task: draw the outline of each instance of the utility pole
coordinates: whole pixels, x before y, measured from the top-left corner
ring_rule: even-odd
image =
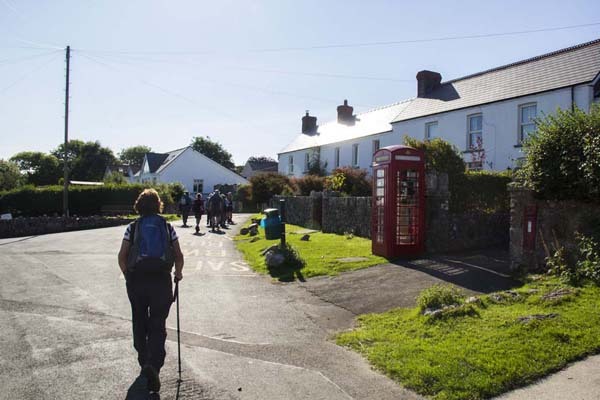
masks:
[[[69,84],[70,62],[70,46],[66,46],[66,79],[65,102],[65,114],[64,143],[64,173],[63,180],[64,178],[63,199],[63,217],[69,217],[68,198],[68,186],[69,182],[68,177],[68,167],[67,163],[68,159],[68,132],[69,110]]]

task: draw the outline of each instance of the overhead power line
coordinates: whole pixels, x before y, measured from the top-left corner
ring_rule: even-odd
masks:
[[[240,52],[260,52],[258,53],[273,52],[304,51],[311,50],[343,48],[371,47],[380,46],[388,46],[406,44],[461,40],[522,35],[536,33],[548,32],[583,28],[595,26],[599,26],[600,22],[592,22],[592,23],[553,27],[493,33],[449,36],[429,38],[408,39],[388,41],[365,42],[359,43],[345,43],[290,47],[268,48],[248,49],[244,50],[242,49],[234,50]],[[159,55],[180,56],[203,55],[214,55],[223,52],[212,50],[165,50],[133,51],[129,50],[117,51],[105,50],[79,49],[91,52],[109,54],[134,55]]]
[[[54,57],[52,57],[44,63],[41,64],[31,69],[14,81],[7,86],[0,88],[0,94],[4,93],[22,81],[30,75],[40,70],[48,65],[55,60],[61,54],[57,52]]]

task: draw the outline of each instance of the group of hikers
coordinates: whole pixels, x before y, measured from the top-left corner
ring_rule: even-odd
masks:
[[[226,229],[228,224],[233,224],[233,197],[231,192],[226,194],[221,193],[219,189],[215,189],[205,200],[201,193],[197,193],[195,199],[192,199],[188,191],[185,191],[178,204],[179,210],[181,214],[183,222],[183,227],[188,227],[187,223],[190,213],[193,213],[196,221],[195,229],[198,234],[200,230],[200,222],[202,215],[206,213],[207,217],[207,227],[210,227],[213,232],[222,230],[220,228]]]
[[[133,209],[141,216],[127,226],[118,255],[118,263],[126,282],[127,293],[131,306],[132,313],[133,343],[141,370],[139,378],[143,384],[145,394],[138,398],[151,399],[158,399],[161,385],[159,375],[165,359],[166,321],[172,304],[177,296],[173,293],[172,278],[176,284],[175,293],[178,292],[178,284],[183,278],[184,258],[175,228],[160,215],[163,209],[163,204],[156,189],[145,189],[137,198]],[[207,226],[219,230],[232,223],[233,202],[231,193],[223,194],[217,189],[205,199],[200,192],[193,201],[187,191],[178,203],[183,220],[183,226],[187,227],[187,219],[192,211],[196,220],[196,233],[198,233],[201,216],[207,213]],[[133,399],[138,397],[132,394],[131,387],[126,398]]]

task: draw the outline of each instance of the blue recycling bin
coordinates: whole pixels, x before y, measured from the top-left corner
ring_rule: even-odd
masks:
[[[263,226],[265,231],[265,238],[268,240],[280,239],[283,227],[279,214],[279,210],[275,208],[269,208],[271,209],[266,209],[262,212],[266,215],[261,219],[261,226]]]

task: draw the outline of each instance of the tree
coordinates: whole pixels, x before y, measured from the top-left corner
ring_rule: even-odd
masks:
[[[147,146],[141,145],[130,147],[121,150],[118,155],[120,161],[124,164],[134,166],[140,168],[143,162],[145,154],[151,152],[151,148]]]
[[[235,166],[232,160],[232,155],[224,149],[220,143],[211,140],[207,135],[206,137],[194,137],[191,144],[192,148],[197,151],[216,162],[227,168],[231,170],[235,170]]]
[[[22,182],[23,178],[16,163],[0,159],[0,191],[10,190],[19,186]]]
[[[277,161],[270,157],[266,156],[252,156],[246,161],[249,162],[277,162]]]
[[[116,159],[111,149],[101,146],[100,142],[84,142],[80,140],[72,140],[68,142],[67,151],[67,160],[70,171],[69,176],[70,180],[95,181],[101,181],[104,175],[107,166],[116,162]],[[62,144],[51,153],[62,161],[64,154],[64,144]]]
[[[16,164],[23,175],[27,177],[27,182],[36,186],[57,184],[62,174],[59,159],[53,155],[40,152],[25,151],[15,154],[10,160]]]

